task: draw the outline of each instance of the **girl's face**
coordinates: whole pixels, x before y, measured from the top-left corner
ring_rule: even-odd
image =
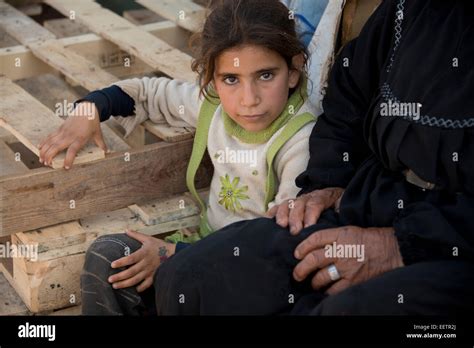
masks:
[[[297,86],[300,74],[297,70],[289,70],[285,61],[278,53],[260,46],[252,45],[233,47],[221,53],[216,60],[214,76],[214,86],[224,109],[233,120],[247,131],[254,132],[266,129],[282,112],[288,100],[289,89]]]

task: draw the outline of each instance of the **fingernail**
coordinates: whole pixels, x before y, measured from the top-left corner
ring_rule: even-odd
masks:
[[[43,159],[41,158],[39,158],[39,162],[42,163],[43,163]]]
[[[65,169],[68,170],[71,168],[69,166],[65,166]]]
[[[300,259],[300,252],[297,250],[295,250],[295,254],[294,252],[295,258]]]
[[[112,286],[115,290],[117,288],[117,284],[113,284]]]
[[[113,261],[111,264],[112,269],[113,268],[115,268],[115,264]]]
[[[112,277],[109,277],[108,280],[108,282],[112,283],[113,282]]]

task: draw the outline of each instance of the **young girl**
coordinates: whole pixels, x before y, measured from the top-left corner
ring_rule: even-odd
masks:
[[[165,78],[146,78],[125,80],[103,90],[93,92],[83,99],[77,108],[79,114],[83,103],[93,102],[102,122],[112,115],[131,115],[121,120],[128,134],[139,124],[147,119],[177,127],[195,127],[196,131],[192,154],[186,176],[189,189],[200,203],[202,211],[198,237],[190,239],[179,233],[168,239],[169,243],[128,230],[126,235],[108,235],[96,240],[87,253],[84,272],[81,278],[83,294],[83,312],[89,314],[142,313],[146,295],[136,293],[134,285],[141,283],[136,289],[140,293],[152,285],[155,271],[161,262],[185,246],[184,242],[191,242],[234,222],[263,216],[269,208],[297,195],[296,176],[305,170],[309,158],[308,139],[315,121],[306,102],[306,49],[296,35],[294,22],[287,8],[277,0],[226,0],[216,2],[198,38],[199,47],[192,68],[199,76],[199,85]],[[49,164],[55,154],[73,142],[78,133],[71,135],[77,129],[87,129],[81,137],[99,139],[95,142],[102,145],[97,120],[92,126],[79,126],[75,123],[86,122],[84,117],[73,117],[56,136],[55,142],[68,144],[53,150],[47,141],[41,145],[41,160]],[[207,147],[214,169],[207,205],[201,200],[194,187],[194,176]],[[69,142],[57,140],[67,135]],[[124,256],[124,249],[130,250],[130,256]],[[69,164],[74,155],[68,157],[65,166]],[[113,284],[115,291],[101,278]]]

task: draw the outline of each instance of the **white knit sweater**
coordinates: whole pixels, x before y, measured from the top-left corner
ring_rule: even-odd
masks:
[[[233,222],[260,217],[266,212],[265,201],[265,188],[267,176],[266,154],[269,146],[285,127],[278,129],[265,143],[249,143],[235,134],[229,134],[225,127],[222,107],[220,104],[212,119],[209,131],[207,150],[214,166],[214,174],[211,182],[207,214],[209,224],[212,229],[217,230]],[[127,135],[139,124],[148,119],[156,123],[165,123],[177,127],[196,127],[198,116],[203,100],[199,95],[199,88],[197,84],[183,82],[166,78],[151,78],[146,77],[121,81],[116,84],[135,101],[135,116],[119,117],[119,122],[125,127]],[[295,178],[306,169],[309,158],[309,137],[315,122],[310,122],[300,129],[280,150],[274,160],[273,166],[277,175],[277,192],[273,201],[269,204],[268,208],[287,199],[295,198],[299,190],[295,183]],[[305,102],[293,117],[311,110]]]

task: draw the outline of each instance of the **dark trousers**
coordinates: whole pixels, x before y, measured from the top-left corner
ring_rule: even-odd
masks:
[[[474,313],[474,264],[462,261],[438,261],[419,263],[394,270],[332,296],[326,296],[322,291],[314,291],[310,285],[310,278],[300,283],[292,279],[292,271],[297,262],[293,255],[294,248],[306,237],[317,230],[333,227],[331,212],[326,212],[317,225],[306,228],[297,236],[291,236],[287,229],[280,228],[273,220],[265,219],[238,222],[228,226],[178,253],[161,265],[155,275],[154,288],[138,295],[134,287],[115,291],[107,281],[109,276],[120,271],[110,269],[110,262],[124,256],[124,248],[129,247],[131,253],[140,247],[140,243],[122,234],[102,237],[92,244],[86,255],[86,261],[81,279],[83,302],[83,314],[93,315],[112,314],[140,315],[153,313],[154,304],[159,315],[255,315],[276,314],[309,315],[444,315]]]
[[[291,236],[287,229],[280,228],[273,220],[263,218],[250,221],[237,222],[222,229],[184,250],[160,267],[155,275],[156,302],[158,315],[246,315],[282,314],[303,315],[446,315],[474,313],[474,264],[462,261],[437,261],[420,263],[396,269],[332,296],[327,296],[321,291],[314,291],[310,285],[311,276],[301,284],[292,279],[292,271],[297,262],[293,255],[294,248],[313,231],[336,226],[330,222],[335,221],[333,212],[326,212],[317,225],[306,228],[297,236]]]
[[[87,251],[84,267],[81,276],[82,310],[82,315],[147,315],[156,314],[154,300],[155,292],[153,286],[141,293],[137,292],[135,287],[131,287],[123,289],[113,289],[112,284],[107,281],[110,276],[124,270],[126,268],[112,269],[110,265],[113,261],[132,253],[141,247],[141,243],[123,233],[124,234],[113,234],[97,238]]]

